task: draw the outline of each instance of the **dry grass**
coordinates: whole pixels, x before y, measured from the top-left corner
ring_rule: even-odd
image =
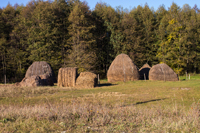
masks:
[[[35,131],[44,132],[59,132],[63,131],[70,132],[84,132],[88,131],[99,132],[152,132],[150,131],[159,132],[179,132],[177,131],[190,132],[199,131],[199,117],[200,113],[198,104],[193,105],[189,111],[185,111],[183,107],[173,106],[173,108],[162,108],[158,106],[153,106],[150,108],[143,108],[135,106],[127,106],[123,107],[120,105],[108,106],[104,103],[95,104],[84,102],[80,103],[75,101],[69,104],[64,103],[60,104],[48,104],[29,106],[1,106],[0,109],[1,113],[0,118],[0,132],[37,132]]]
[[[124,133],[133,132],[200,132],[200,126],[199,119],[200,121],[199,94],[199,80],[192,80],[190,81],[173,82],[151,81],[138,81],[123,83],[124,82],[119,82],[114,85],[108,86],[107,82],[102,83],[104,86],[91,89],[81,89],[52,87],[24,88],[0,85],[0,132],[4,133],[11,132],[90,132],[126,132]]]

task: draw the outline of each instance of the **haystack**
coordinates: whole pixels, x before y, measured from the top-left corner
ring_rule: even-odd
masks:
[[[142,80],[147,79],[148,81],[149,77],[149,72],[151,68],[147,63],[145,64],[141,67],[139,71],[140,75],[140,79]],[[144,76],[145,76],[145,77],[144,78]]]
[[[20,83],[16,83],[15,86],[26,87],[30,87],[45,86],[53,86],[54,84],[54,83],[51,78],[48,74],[43,74],[45,75],[39,75],[41,76],[35,75],[34,75],[30,77],[25,77]]]
[[[81,72],[76,81],[76,87],[79,88],[93,88],[98,85],[98,82],[97,75],[93,73],[89,72]]]
[[[45,75],[49,75],[49,79],[50,77],[55,84],[56,81],[55,75],[53,71],[53,70],[49,64],[47,62],[43,61],[35,61],[28,69],[26,73],[25,78],[32,77],[30,76],[36,75],[34,76]]]
[[[108,71],[107,74],[108,82],[123,81],[130,81],[139,80],[139,73],[137,67],[133,62],[128,55],[124,54],[121,54],[117,56],[114,60],[110,66]]]
[[[35,87],[40,86],[41,82],[41,78],[38,76],[34,76],[36,75],[29,77],[25,77],[20,83],[16,83],[15,86],[26,87]]]
[[[77,68],[75,67],[69,67],[65,68],[60,68],[58,74],[58,86],[61,87],[75,87],[76,80],[77,76]]]
[[[171,81],[178,81],[179,79],[177,74],[167,65],[163,63],[164,64],[159,64],[155,65],[150,69],[149,76],[149,80],[156,80]]]

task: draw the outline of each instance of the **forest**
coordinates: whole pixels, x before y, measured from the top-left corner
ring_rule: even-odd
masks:
[[[147,62],[150,66],[160,63],[165,63],[171,67],[179,76],[186,72],[191,73],[200,73],[200,11],[197,6],[191,7],[187,4],[180,8],[176,3],[172,3],[170,7],[166,7],[162,4],[156,11],[147,4],[143,6],[139,5],[131,5],[135,8],[128,10],[120,6],[113,8],[105,3],[97,3],[94,9],[90,10],[86,2],[82,2],[78,0],[56,0],[52,1],[32,0],[25,6],[17,4],[13,6],[9,4],[0,10],[0,82],[4,83],[4,78],[6,77],[7,82],[17,82],[22,80],[29,66],[35,61],[47,61],[53,69],[56,76],[60,67],[79,67],[78,72],[89,71],[100,74],[100,78],[106,78],[107,71],[114,58],[119,54],[124,53],[128,55],[139,68]]]

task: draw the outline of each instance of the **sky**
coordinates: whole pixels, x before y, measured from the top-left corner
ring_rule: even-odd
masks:
[[[90,8],[92,10],[94,9],[96,4],[101,2],[105,3],[110,6],[114,8],[118,7],[119,6],[123,7],[125,9],[126,7],[129,11],[130,10],[133,8],[138,6],[139,5],[144,6],[146,2],[148,4],[150,8],[154,7],[154,10],[156,10],[160,7],[158,6],[164,5],[166,9],[171,6],[172,2],[176,3],[177,5],[181,7],[185,4],[187,4],[192,7],[194,7],[195,3],[200,9],[200,1],[198,0],[85,0]],[[31,0],[0,0],[0,8],[6,7],[9,2],[12,6],[16,4],[17,3],[19,5],[23,4],[25,6]],[[80,0],[83,1],[85,1],[84,0]]]

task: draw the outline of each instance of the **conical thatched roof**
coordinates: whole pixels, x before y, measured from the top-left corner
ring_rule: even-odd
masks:
[[[32,76],[36,76],[45,75],[43,74],[49,75],[49,76],[55,84],[56,80],[54,72],[50,65],[45,61],[35,61],[28,69],[26,73],[25,78],[27,78]]]
[[[143,80],[146,78],[147,79],[149,79],[149,72],[151,68],[147,63],[145,64],[141,67],[139,71],[140,75],[140,79]],[[145,74],[145,78],[144,76]]]
[[[137,67],[133,62],[128,55],[125,54],[121,54],[117,56],[114,60],[110,66],[108,71],[107,74],[108,82],[123,81],[128,81],[139,80],[139,73]]]
[[[149,80],[156,80],[171,81],[178,81],[179,79],[177,74],[167,65],[163,63],[164,64],[159,64],[155,65],[150,69],[149,76]]]

